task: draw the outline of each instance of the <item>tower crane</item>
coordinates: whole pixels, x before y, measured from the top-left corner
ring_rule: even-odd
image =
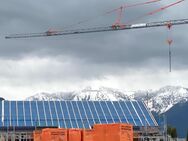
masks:
[[[112,31],[127,30],[136,29],[145,28],[158,27],[162,26],[166,26],[170,23],[172,25],[177,25],[188,24],[188,19],[180,19],[176,20],[172,20],[164,21],[155,22],[141,23],[125,25],[120,27],[118,26],[115,28],[111,26],[101,27],[88,28],[82,29],[69,30],[59,31],[54,31],[38,33],[19,34],[17,34],[9,35],[5,37],[6,39],[19,38],[24,38],[37,37],[54,36],[66,35],[79,34],[90,33],[101,32]]]
[[[129,5],[124,5],[120,7],[107,12],[105,13],[108,14],[112,12],[117,12],[117,10],[119,14],[117,19],[115,23],[113,25],[101,27],[93,27],[89,28],[75,29],[59,31],[47,30],[49,31],[39,33],[35,33],[17,34],[12,34],[4,37],[7,39],[20,38],[43,37],[50,36],[52,36],[69,35],[76,34],[90,33],[99,32],[113,31],[124,30],[137,29],[141,28],[158,27],[162,26],[175,25],[188,24],[188,19],[183,19],[173,20],[154,22],[142,23],[132,24],[128,24],[131,22],[140,19],[144,17],[153,15],[168,8],[185,1],[186,0],[179,0],[175,2],[165,6],[159,8],[144,14],[144,15],[137,17],[134,19],[130,21],[125,24],[120,23],[121,21],[122,13],[122,9],[125,8],[134,7],[136,6],[148,4],[160,1],[161,0],[151,0],[146,2]],[[82,21],[78,23],[81,23],[85,21]]]
[[[144,14],[144,15],[137,17],[134,19],[130,21],[125,24],[122,24],[121,21],[123,9],[138,6],[144,5],[160,1],[162,0],[148,0],[148,1],[130,5],[123,5],[118,8],[112,10],[105,13],[103,14],[109,14],[113,12],[117,12],[118,16],[114,24],[110,25],[111,26],[97,27],[85,28],[79,29],[75,29],[59,31],[47,30],[49,31],[38,33],[34,33],[18,34],[14,34],[6,36],[5,37],[6,39],[21,38],[41,37],[54,36],[70,35],[77,34],[91,33],[100,32],[113,31],[126,30],[146,28],[157,27],[166,26],[170,30],[173,25],[177,25],[188,24],[188,19],[181,19],[173,20],[161,21],[144,23],[129,24],[133,21],[140,19],[144,17],[153,15],[168,8],[185,1],[186,0],[179,0],[175,2],[165,6],[159,8]],[[171,73],[171,49],[172,39],[168,37],[167,42],[169,46],[169,70]],[[79,24],[90,21],[88,20],[84,20],[77,23]]]

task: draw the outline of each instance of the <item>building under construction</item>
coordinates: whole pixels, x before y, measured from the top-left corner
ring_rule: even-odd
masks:
[[[63,133],[63,136],[70,134],[71,129],[76,129],[75,131],[82,129],[90,130],[94,128],[99,129],[99,133],[104,136],[108,132],[109,137],[111,132],[112,134],[111,125],[116,123],[115,127],[123,127],[123,124],[130,124],[133,128],[134,134],[130,140],[121,140],[124,141],[132,141],[132,139],[139,140],[145,139],[154,140],[162,139],[158,124],[151,113],[142,101],[9,101],[2,99],[0,101],[0,141],[19,141],[34,140],[36,135],[42,131],[45,137],[46,141],[48,140],[48,133],[52,133],[52,129],[54,129],[56,134]],[[44,32],[34,33],[14,34],[8,35],[4,38],[8,39],[23,38],[42,37],[55,36],[102,32],[137,29],[166,26],[170,30],[172,26],[177,25],[188,24],[188,19],[183,19],[163,21],[152,22],[132,24],[133,21],[136,21],[144,17],[151,16],[186,0],[178,0],[175,2],[164,6],[144,14],[126,23],[122,23],[122,14],[123,9],[159,2],[161,0],[147,0],[149,1],[128,5],[123,5],[117,8],[102,14],[103,16],[114,12],[118,13],[118,17],[113,25],[101,27],[95,27],[76,29],[76,25],[90,21],[89,19],[93,20],[95,18],[90,18],[75,24],[74,28],[61,30],[49,30]],[[170,35],[167,40],[169,47],[169,71],[171,71],[171,50],[170,46],[172,42]],[[62,141],[105,141],[105,136],[102,140],[72,140],[70,139]],[[108,137],[108,141],[121,141],[117,139],[112,140]],[[60,139],[56,140],[60,141]]]
[[[134,133],[134,138],[136,139],[147,137],[155,139],[160,133],[158,124],[144,103],[140,101],[12,101],[2,100],[0,103],[0,114],[1,118],[0,127],[0,140],[19,140],[17,141],[25,140],[33,140],[33,130],[39,130],[45,128],[51,128],[82,129],[92,129],[95,124],[125,123],[133,125]]]

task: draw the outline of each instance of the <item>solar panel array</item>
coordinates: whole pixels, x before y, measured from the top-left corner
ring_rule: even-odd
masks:
[[[1,118],[0,127],[5,126],[52,126],[70,128],[90,128],[93,124],[98,123],[120,123],[118,122],[126,123],[130,123],[136,126],[158,126],[155,120],[151,114],[147,109],[144,103],[140,101],[0,101],[0,112]]]

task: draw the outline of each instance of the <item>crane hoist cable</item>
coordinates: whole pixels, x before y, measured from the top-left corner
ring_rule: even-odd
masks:
[[[131,4],[127,4],[121,5],[121,6],[110,11],[106,12],[106,14],[109,14],[117,11],[122,8],[124,9],[128,8],[137,7],[135,6],[140,6],[153,3],[161,1],[162,0],[152,0],[148,1],[139,3]]]
[[[177,1],[168,5],[166,5],[164,6],[149,12],[135,18],[125,23],[127,23],[128,24],[141,19],[145,17],[150,16],[162,11],[166,10],[166,9],[178,4],[186,0],[180,0],[178,1]]]
[[[169,23],[166,25],[168,30],[167,33],[167,38],[168,50],[169,54],[168,52],[169,58],[169,72],[171,72],[172,68],[172,55],[171,46],[173,42],[173,40],[171,36],[170,38],[171,27],[172,29],[172,25],[173,24]]]

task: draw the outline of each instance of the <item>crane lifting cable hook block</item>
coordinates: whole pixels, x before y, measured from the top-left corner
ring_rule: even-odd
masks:
[[[169,55],[169,72],[171,72],[172,68],[172,59],[171,46],[173,42],[172,37],[170,37],[170,31],[172,27],[172,23],[168,22],[170,23],[166,23],[168,24],[166,25],[169,31],[168,30],[167,40],[169,51],[168,49],[169,53],[168,52]]]
[[[167,28],[170,30],[172,26],[172,23],[170,22],[168,23],[167,24]]]

